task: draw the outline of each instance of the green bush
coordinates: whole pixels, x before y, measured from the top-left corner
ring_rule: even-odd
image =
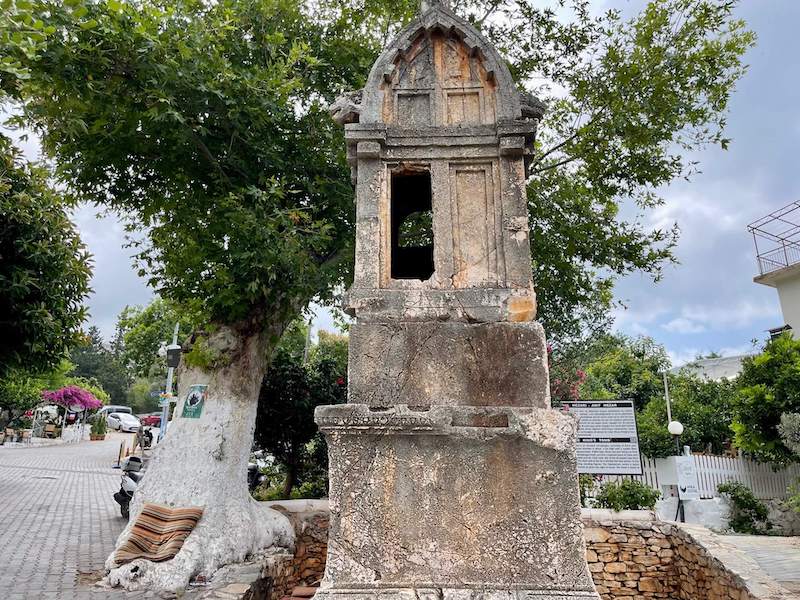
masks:
[[[796,512],[800,513],[800,479],[794,484],[788,487],[789,497],[787,503],[790,508]]]
[[[96,435],[105,435],[107,432],[107,423],[105,415],[97,414],[92,422],[91,429],[91,434]]]
[[[745,485],[736,481],[719,484],[717,488],[718,492],[727,496],[731,502],[731,515],[729,523],[734,532],[747,534],[764,535],[773,527],[768,518],[768,510],[765,504],[756,498],[752,491]]]
[[[596,483],[595,476],[590,474],[579,474],[579,482],[580,502],[582,507],[589,507],[589,502],[591,499],[590,493],[595,489]]]
[[[624,510],[654,509],[655,505],[661,494],[645,484],[635,480],[624,480],[620,482],[607,482],[602,485],[596,499],[596,506],[600,508],[609,508],[617,512]]]

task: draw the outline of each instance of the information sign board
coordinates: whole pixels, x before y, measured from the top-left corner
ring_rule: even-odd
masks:
[[[682,455],[674,457],[676,465],[679,497],[680,500],[700,500],[700,493],[698,476],[693,456]]]
[[[578,415],[579,419],[576,450],[578,473],[583,474],[627,475],[642,475],[642,467],[633,401],[621,400],[567,401],[562,403],[564,410]]]

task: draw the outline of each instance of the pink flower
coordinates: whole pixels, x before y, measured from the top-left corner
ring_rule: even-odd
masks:
[[[71,385],[52,391],[44,391],[42,394],[43,399],[51,403],[67,407],[72,406],[79,406],[86,410],[90,410],[102,407],[102,402],[95,397],[92,393],[78,386]]]

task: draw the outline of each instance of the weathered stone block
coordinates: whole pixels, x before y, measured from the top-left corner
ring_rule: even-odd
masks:
[[[542,599],[596,599],[586,562],[579,507],[574,448],[575,420],[559,411],[534,408],[433,406],[424,411],[401,406],[383,410],[361,405],[319,406],[315,417],[329,444],[331,531],[325,579],[333,595],[344,590],[372,588],[396,598],[399,591],[426,588],[445,590],[444,597],[473,599],[480,591],[494,590],[504,598],[521,596]]]
[[[546,346],[542,326],[536,322],[522,323],[499,322],[474,324],[439,322],[392,322],[388,323],[355,323],[350,328],[350,355],[348,385],[349,402],[384,407],[402,403],[411,406],[449,405],[486,406],[493,405],[546,408],[550,406]]]

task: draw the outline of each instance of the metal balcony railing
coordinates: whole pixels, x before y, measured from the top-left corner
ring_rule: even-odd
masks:
[[[748,231],[752,233],[754,241],[760,274],[763,275],[800,263],[800,201],[796,201],[748,225]]]

